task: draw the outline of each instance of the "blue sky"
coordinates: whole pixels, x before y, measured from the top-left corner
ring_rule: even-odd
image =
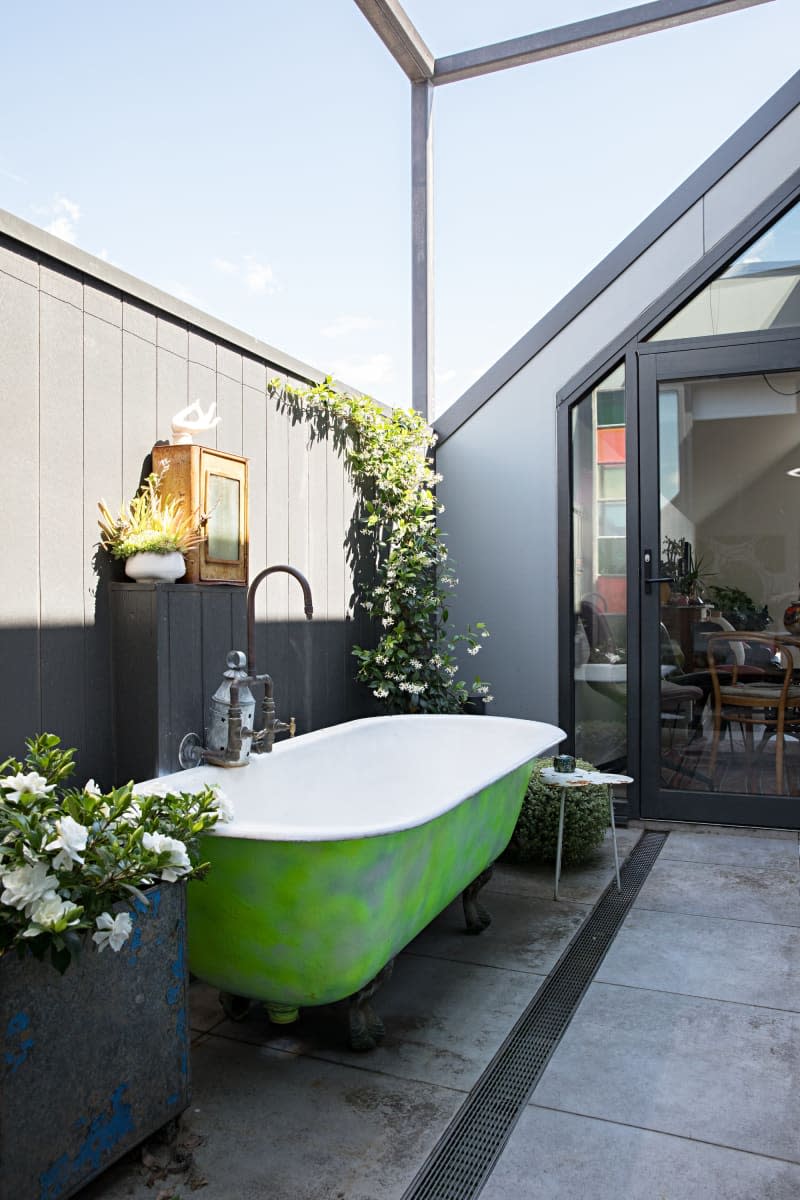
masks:
[[[409,404],[410,347],[409,89],[407,81],[351,0],[229,0],[225,7],[202,0],[138,0],[134,6],[103,1],[7,0],[0,51],[0,207],[40,225],[226,321],[391,403]],[[578,281],[798,68],[799,0],[774,2],[663,33],[441,88],[435,98],[436,326],[436,411],[442,411]],[[407,12],[438,56],[623,7],[618,0],[406,0]]]

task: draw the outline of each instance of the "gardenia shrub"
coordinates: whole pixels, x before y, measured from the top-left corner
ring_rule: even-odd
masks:
[[[143,889],[162,881],[170,882],[203,872],[208,865],[200,862],[199,837],[217,823],[233,819],[232,806],[219,788],[206,786],[196,793],[169,793],[156,782],[146,785],[127,784],[106,794],[91,780],[80,790],[63,786],[74,770],[74,750],[60,750],[60,739],[49,733],[28,740],[25,760],[9,758],[0,767],[0,957],[14,948],[23,957],[29,950],[39,959],[49,953],[52,964],[62,973],[82,949],[120,951],[132,932],[130,909],[134,902],[149,904]]]
[[[371,398],[337,392],[329,376],[320,385],[299,389],[274,380],[269,387],[302,409],[307,417],[320,417],[346,450],[347,462],[360,497],[360,520],[371,547],[376,582],[356,595],[358,602],[381,629],[376,648],[355,647],[353,652],[359,660],[356,678],[367,686],[386,712],[456,713],[462,711],[470,694],[491,703],[490,685],[476,676],[471,686],[456,678],[459,668],[455,649],[461,643],[471,657],[477,655],[489,633],[482,621],[457,632],[450,625],[448,607],[458,581],[448,561],[448,552],[436,517],[445,507],[437,502],[434,488],[441,478],[435,471],[430,457],[436,435],[418,412],[397,408],[386,411]]]
[[[552,758],[535,759],[530,781],[517,823],[505,856],[512,861],[555,861],[557,848],[560,796],[558,787],[546,785],[541,778],[541,770],[552,765]],[[570,792],[565,807],[562,865],[576,864],[585,860],[604,839],[609,820],[607,787],[601,785],[590,785]],[[586,760],[578,759],[577,766],[585,770],[595,770],[594,766]]]

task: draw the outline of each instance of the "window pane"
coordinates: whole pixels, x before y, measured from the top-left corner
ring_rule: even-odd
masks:
[[[800,744],[791,703],[781,717],[780,690],[800,668],[800,645],[792,622],[800,575],[800,479],[794,472],[800,464],[800,370],[753,375],[687,379],[660,383],[658,395],[661,494],[658,575],[671,579],[659,587],[661,684],[656,714],[661,736],[661,787],[678,791],[723,792],[757,796],[800,794]],[[752,705],[759,688],[766,687],[764,708]]]
[[[733,263],[653,334],[651,340],[704,337],[720,334],[774,329],[800,325],[800,204],[796,204]]]
[[[620,426],[625,424],[625,398],[624,389],[597,391],[597,426]]]
[[[600,536],[624,536],[626,527],[626,506],[624,502],[604,502],[599,504],[598,509],[599,523],[598,532]]]
[[[624,370],[622,365],[572,408],[571,442],[573,546],[572,580],[574,623],[574,733],[576,754],[596,766],[623,771],[627,765],[627,585],[625,570],[625,537],[606,535],[623,533],[625,525],[625,445]]]
[[[599,470],[598,488],[600,498],[609,500],[620,499],[624,500],[626,487],[625,472],[625,467],[621,465],[607,466],[600,465]]]
[[[626,571],[626,550],[624,538],[608,537],[610,538],[600,538],[598,542],[598,558],[601,574],[608,575],[624,575]]]

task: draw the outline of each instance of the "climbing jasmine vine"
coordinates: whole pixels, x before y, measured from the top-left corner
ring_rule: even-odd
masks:
[[[471,690],[491,700],[488,687],[477,677],[469,688],[458,676],[457,646],[462,643],[472,656],[480,650],[479,638],[489,636],[483,622],[456,632],[450,623],[449,606],[457,580],[449,561],[443,533],[435,518],[445,507],[436,501],[435,487],[442,477],[434,469],[432,455],[436,434],[415,410],[384,409],[369,397],[338,392],[329,376],[320,384],[303,388],[272,380],[268,390],[344,445],[348,467],[357,490],[359,524],[368,544],[369,570],[355,576],[355,601],[373,619],[378,639],[375,647],[355,646],[357,680],[366,685],[387,712],[461,712]]]

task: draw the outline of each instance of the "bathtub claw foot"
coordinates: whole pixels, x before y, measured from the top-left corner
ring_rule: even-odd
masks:
[[[477,900],[478,893],[488,882],[493,872],[493,864],[491,864],[462,892],[462,900],[467,933],[477,935],[484,931],[491,923],[491,915]]]
[[[219,994],[219,1002],[227,1019],[237,1022],[243,1020],[247,1015],[252,1005],[252,1001],[246,997],[221,991]]]
[[[392,958],[373,979],[350,998],[348,1012],[350,1048],[355,1051],[366,1051],[374,1049],[384,1037],[385,1031],[384,1023],[374,1010],[369,1002],[376,991],[391,975],[394,961]]]

